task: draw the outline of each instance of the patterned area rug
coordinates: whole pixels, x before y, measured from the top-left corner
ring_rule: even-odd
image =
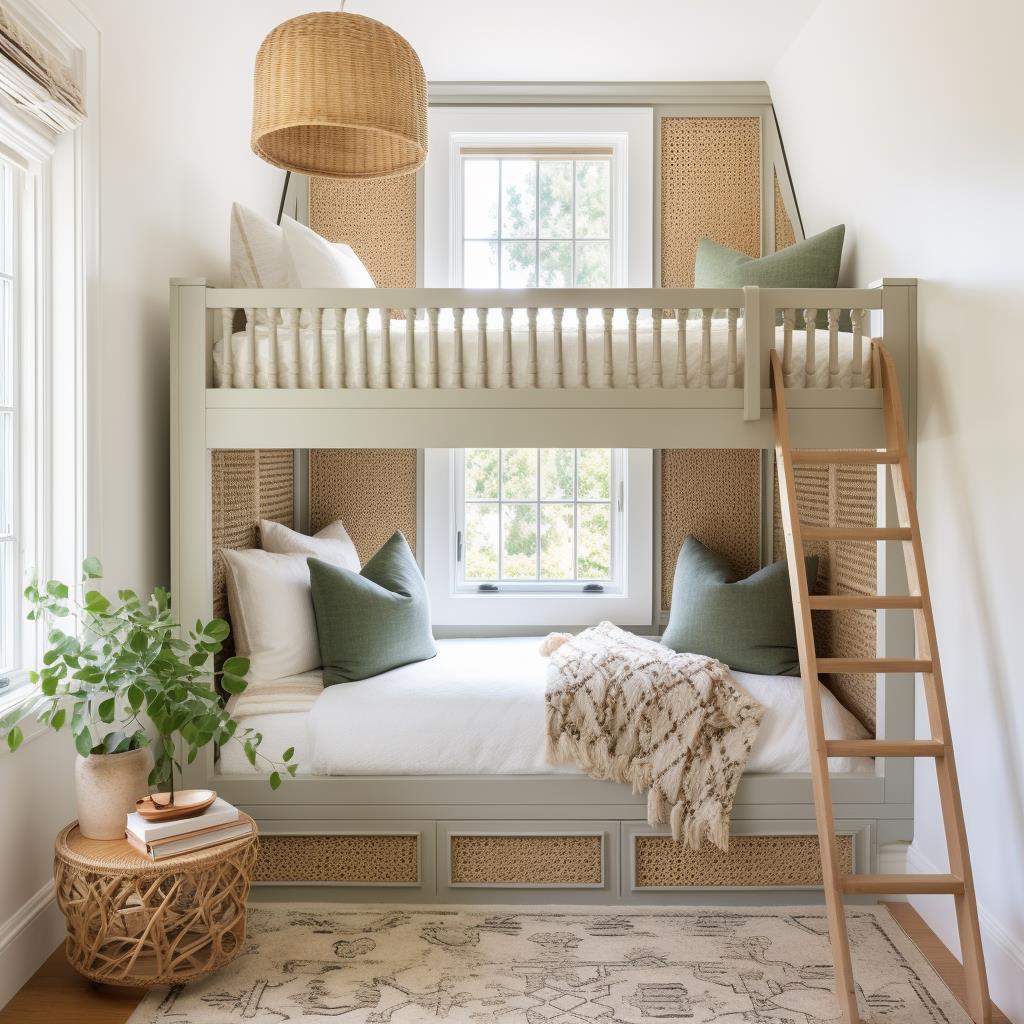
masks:
[[[148,993],[129,1024],[217,1024],[244,1021],[266,1024],[337,1017],[352,1024],[398,1024],[439,1020],[480,1024],[575,1024],[665,1021],[798,1024],[836,1019],[826,921],[820,908],[456,908],[286,905],[253,906],[246,947],[234,962],[206,981]],[[926,960],[884,909],[863,907],[847,911],[863,1020],[881,1024],[969,1024],[968,1018]]]

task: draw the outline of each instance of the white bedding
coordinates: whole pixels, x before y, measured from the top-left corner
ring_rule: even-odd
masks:
[[[329,687],[317,693],[316,673],[295,678],[293,696],[289,701],[287,681],[255,685],[228,705],[242,726],[252,726],[264,734],[264,751],[274,756],[294,744],[301,772],[328,775],[494,774],[579,774],[578,768],[547,765],[544,759],[546,729],[544,697],[548,659],[539,654],[539,637],[520,638],[439,640],[437,658],[399,668],[366,680]],[[737,682],[767,709],[746,770],[754,773],[809,772],[809,761],[800,678],[732,673]],[[824,687],[820,688],[826,737],[832,739],[866,738],[868,732]],[[251,771],[236,743],[221,751],[221,772]],[[831,758],[832,772],[872,770],[871,759]]]
[[[254,388],[283,387],[362,387],[359,330],[353,310],[346,316],[344,373],[342,377],[332,313],[320,343],[311,329],[300,329],[297,350],[288,328],[278,326],[275,353],[268,325],[255,327],[253,352],[244,331],[232,335],[231,382],[226,379],[224,340],[216,338],[213,353],[215,387]],[[720,318],[712,320],[710,386],[720,388],[727,386],[728,322]],[[549,312],[541,310],[538,319],[538,382],[541,387],[555,387],[553,367],[553,331]],[[588,381],[594,387],[603,382],[603,321],[600,311],[591,311],[587,325]],[[440,312],[438,342],[439,378],[442,387],[453,386],[454,326],[450,310]],[[513,318],[512,346],[513,380],[518,387],[527,384],[528,325],[523,311]],[[502,370],[502,322],[499,312],[492,310],[487,321],[488,386],[500,386]],[[564,382],[567,387],[578,386],[576,310],[566,310],[563,322]],[[614,384],[626,385],[628,366],[628,323],[624,311],[617,311],[613,326]],[[637,321],[638,382],[641,387],[652,385],[652,319],[648,316]],[[672,387],[675,380],[678,330],[675,319],[662,320],[662,361],[664,386]],[[702,321],[692,320],[687,323],[687,374],[690,387],[701,384]],[[373,310],[368,319],[369,386],[382,387],[380,314]],[[464,372],[467,382],[476,383],[478,332],[474,311],[464,317]],[[404,382],[406,321],[391,322],[391,368],[393,384]],[[415,329],[415,370],[417,387],[429,387],[428,324],[420,322]],[[829,382],[829,331],[816,331],[815,387],[826,387]],[[851,387],[853,342],[851,333],[839,333],[839,387]],[[792,386],[803,387],[806,344],[804,330],[793,330]],[[744,349],[742,327],[738,330],[735,387],[743,382]],[[870,347],[865,338],[862,350],[863,385],[869,387],[871,370]],[[777,327],[776,343],[781,352],[784,328]]]

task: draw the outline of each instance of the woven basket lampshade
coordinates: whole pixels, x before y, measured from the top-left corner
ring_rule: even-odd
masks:
[[[255,63],[252,149],[266,161],[281,168],[317,176],[353,179],[394,176],[414,171],[424,163],[427,151],[427,86],[422,64],[409,42],[389,27],[369,17],[341,12],[318,12],[296,17],[276,27],[261,44]]]

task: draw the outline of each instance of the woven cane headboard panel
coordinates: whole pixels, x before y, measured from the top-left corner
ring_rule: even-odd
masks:
[[[342,519],[357,549],[361,562],[365,563],[396,530],[401,530],[413,551],[416,552],[417,516],[417,451],[413,449],[312,449],[309,458],[311,528],[314,533],[337,518]]]
[[[779,251],[796,243],[796,238],[791,219],[786,211],[777,174],[774,177],[774,200],[775,250]]]
[[[661,165],[661,287],[693,287],[696,246],[705,237],[757,257],[761,255],[760,119],[756,117],[664,117],[660,123]]]
[[[416,203],[416,174],[380,179],[348,180],[312,177],[309,188],[309,221],[312,228],[330,241],[348,243],[361,259],[378,287],[415,287],[417,282],[416,251],[417,214]]]
[[[797,466],[795,470],[797,496],[802,522],[814,526],[856,526],[871,527],[877,525],[876,469],[872,466]],[[805,544],[808,553],[820,556],[816,592],[871,595],[877,592],[877,555],[875,543],[824,541]],[[868,610],[814,613],[815,640],[821,657],[870,658],[876,655],[876,627],[875,612]],[[839,700],[873,732],[876,724],[876,683],[873,675],[833,675],[827,683]],[[785,558],[785,551],[779,508],[778,486],[776,480],[775,494],[774,533],[775,558]]]
[[[689,533],[728,558],[739,576],[749,575],[760,567],[760,451],[727,449],[664,449],[661,454],[661,601],[663,610],[670,607],[673,578],[679,549]]]
[[[227,618],[227,608],[224,561],[219,553],[221,548],[246,549],[258,546],[258,523],[261,518],[278,521],[290,527],[294,526],[294,455],[292,449],[268,449],[250,450],[222,449],[211,452],[213,576],[213,614],[218,617]]]

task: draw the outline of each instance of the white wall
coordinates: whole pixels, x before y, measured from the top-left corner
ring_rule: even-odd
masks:
[[[1021,241],[1024,236],[1024,140],[1019,42],[1024,32],[1024,7],[1013,0],[978,0],[971,4],[909,0],[824,0],[768,78],[808,235],[840,221],[848,224],[845,284],[865,284],[883,275],[920,277],[919,505],[994,998],[1014,1020],[1024,1021],[1024,665],[1019,655],[1024,567],[1021,503],[1024,498],[1024,355]],[[945,853],[932,766],[922,760],[916,774],[916,826],[909,870],[945,869]],[[913,900],[947,944],[957,949],[951,899]],[[918,735],[928,727],[919,712]]]

